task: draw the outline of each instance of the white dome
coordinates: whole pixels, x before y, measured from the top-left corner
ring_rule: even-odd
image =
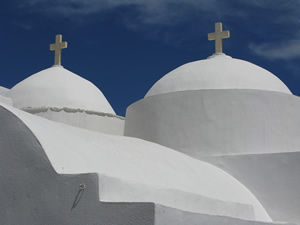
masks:
[[[155,95],[180,91],[210,89],[251,89],[271,91],[281,92],[283,93],[292,94],[285,84],[273,74],[262,68],[244,60],[234,59],[224,54],[214,54],[214,55],[205,60],[201,60],[185,64],[168,73],[153,85],[146,95],[145,97],[153,96]]]
[[[47,107],[66,108],[87,110],[115,114],[114,111],[101,91],[92,83],[69,71],[60,66],[54,66],[44,70],[30,76],[13,87],[7,94],[13,101],[14,107],[21,108],[27,108],[29,107],[34,108]]]

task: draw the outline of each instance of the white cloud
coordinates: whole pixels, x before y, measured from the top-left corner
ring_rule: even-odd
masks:
[[[257,55],[273,60],[274,59],[283,59],[287,60],[292,59],[298,57],[300,57],[300,39],[296,39],[298,40],[292,40],[280,43],[276,43],[258,44],[253,44],[253,43],[249,45],[250,50]]]
[[[160,0],[25,0],[14,0],[19,2],[19,6],[24,9],[34,12],[38,12],[42,15],[56,14],[56,16],[61,16],[73,18],[77,16],[86,16],[103,12],[121,7],[128,7],[132,6],[136,9],[138,17],[137,22],[148,24],[161,24],[170,25],[173,23],[184,21],[189,19],[194,16],[202,17],[203,12],[213,17],[228,16],[233,16],[246,18],[252,16],[249,13],[249,9],[260,9],[277,12],[285,10],[288,13],[283,16],[279,15],[273,18],[276,21],[290,20],[295,19],[294,15],[298,15],[300,8],[300,2],[289,0],[253,0],[249,1],[239,0]]]
[[[158,24],[162,23],[169,24],[180,21],[179,17],[184,20],[189,16],[187,12],[190,9],[196,8],[200,10],[207,11],[213,10],[216,0],[29,0],[27,1],[22,1],[19,5],[19,7],[32,12],[39,12],[43,15],[56,14],[56,16],[65,16],[69,17],[80,16],[85,16],[103,12],[107,10],[115,9],[119,7],[126,7],[131,6],[135,8],[138,13],[139,22],[146,24]]]
[[[128,29],[138,31],[147,32],[148,36],[157,36],[161,39],[173,39],[172,42],[181,41],[188,35],[195,35],[194,29],[201,33],[201,24],[219,22],[215,20],[223,20],[231,21],[231,27],[237,26],[241,27],[248,28],[247,32],[253,37],[266,38],[266,36],[270,36],[269,42],[280,41],[290,37],[295,37],[294,30],[300,30],[300,1],[290,0],[251,0],[247,1],[243,0],[25,0],[14,0],[19,2],[18,6],[24,13],[33,12],[52,19],[60,21],[62,17],[67,18],[71,21],[76,21],[72,24],[83,24],[94,19],[101,20],[101,15],[107,12],[115,10],[121,18],[121,20]],[[277,44],[252,44],[248,46],[255,54],[272,59],[294,58],[299,56],[299,41],[295,40],[287,43]],[[198,23],[200,27],[188,27],[190,21],[198,21],[194,25]],[[171,28],[178,25],[183,25],[180,29],[173,32]],[[130,13],[118,9],[128,8]],[[264,31],[266,26],[273,27]],[[185,33],[182,29],[187,29]]]

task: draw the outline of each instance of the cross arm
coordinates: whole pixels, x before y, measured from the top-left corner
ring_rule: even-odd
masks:
[[[228,30],[224,30],[226,31],[222,31],[221,36],[222,34],[222,38],[229,38],[230,36],[230,31]]]
[[[67,48],[67,42],[64,42],[60,43],[60,48],[62,49]]]
[[[216,40],[217,36],[216,38],[216,33],[209,33],[208,36],[208,40]]]
[[[50,50],[52,51],[56,50],[56,44],[50,44]]]

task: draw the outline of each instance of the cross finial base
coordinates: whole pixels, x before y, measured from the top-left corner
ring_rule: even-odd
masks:
[[[217,52],[219,53],[214,53],[214,54],[208,57],[207,58],[207,59],[218,58],[232,58],[232,57],[227,55],[224,53],[223,53]]]

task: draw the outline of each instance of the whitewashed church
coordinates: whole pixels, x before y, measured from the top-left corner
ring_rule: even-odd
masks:
[[[229,37],[229,31],[222,31],[222,23],[215,23],[215,33],[208,34],[208,40],[215,40],[215,53],[208,58],[183,65],[165,75],[153,85],[144,98],[128,106],[125,118],[117,115],[101,91],[95,85],[61,66],[61,50],[67,47],[61,35],[57,35],[55,44],[50,45],[50,50],[55,51],[55,63],[52,67],[32,75],[9,89],[0,86],[0,225],[218,225],[233,225],[300,224],[300,98],[293,95],[285,84],[270,72],[249,62],[231,57],[222,52],[222,39]]]

